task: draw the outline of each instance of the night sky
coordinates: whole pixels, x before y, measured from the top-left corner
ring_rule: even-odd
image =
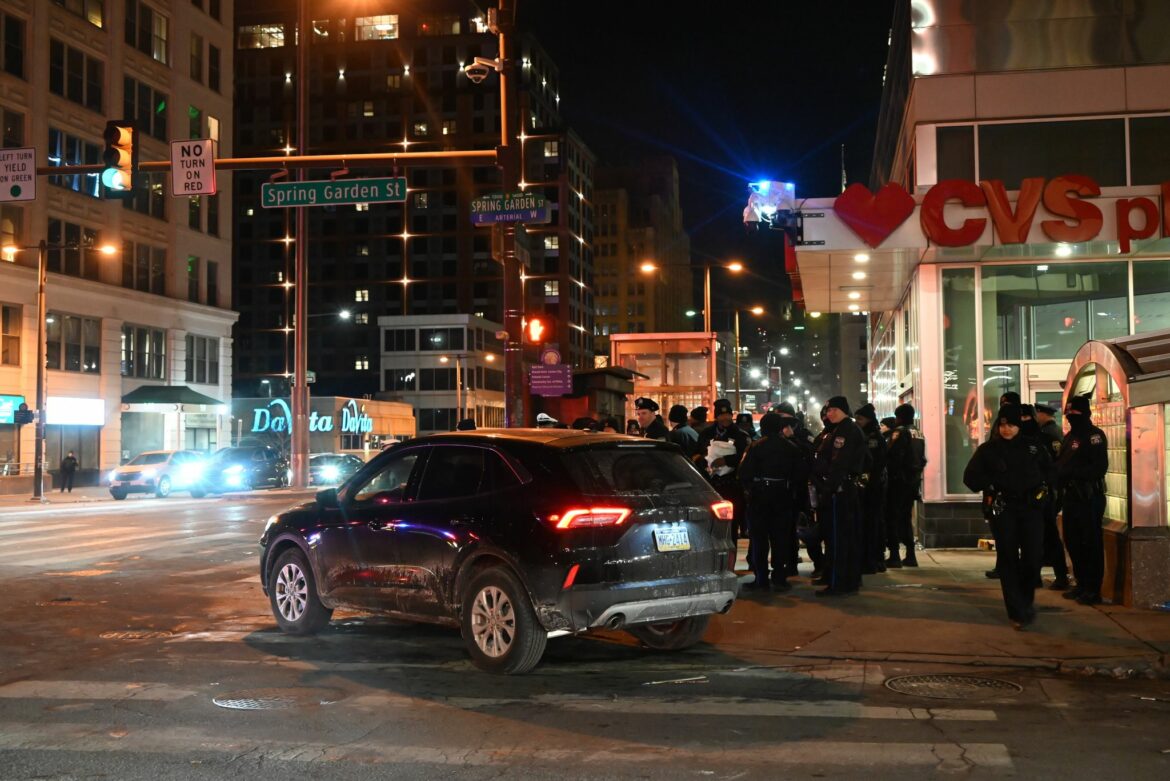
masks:
[[[795,182],[798,197],[830,197],[840,192],[840,144],[845,143],[847,180],[867,183],[894,0],[821,0],[817,2],[766,0],[691,3],[597,0],[586,3],[518,0],[519,26],[536,34],[561,71],[561,112],[603,162],[624,163],[646,155],[671,154],[679,163],[684,224],[690,236],[696,261],[747,259],[753,271],[776,285],[769,297],[788,294],[775,245],[747,238],[741,223],[748,182],[762,177]],[[743,303],[760,293],[758,277],[741,291],[728,291]]]

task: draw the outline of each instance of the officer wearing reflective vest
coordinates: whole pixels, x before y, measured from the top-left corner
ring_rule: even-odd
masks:
[[[769,589],[769,552],[771,556],[771,588],[783,592],[792,589],[786,578],[793,536],[793,509],[791,485],[798,472],[802,452],[785,434],[785,422],[790,427],[794,420],[769,411],[760,420],[761,437],[750,445],[739,465],[738,476],[745,493],[750,540],[750,565],[756,579],[744,586],[749,589],[764,590]]]
[[[836,395],[827,402],[826,416],[833,425],[832,433],[824,439],[815,455],[813,467],[813,481],[817,489],[821,525],[828,538],[829,573],[826,588],[815,593],[819,597],[834,597],[855,594],[861,586],[862,552],[861,516],[859,500],[859,482],[867,466],[867,451],[864,434],[851,417],[847,398]]]
[[[1104,556],[1102,523],[1105,507],[1105,491],[1104,480],[1108,467],[1107,439],[1103,431],[1092,424],[1089,398],[1074,395],[1068,401],[1064,410],[1070,429],[1064,440],[1056,466],[1057,478],[1062,495],[1064,537],[1072,562],[1076,586],[1062,595],[1086,605],[1100,604],[1104,571]]]

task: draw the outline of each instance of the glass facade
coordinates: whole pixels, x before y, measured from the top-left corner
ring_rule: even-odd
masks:
[[[981,437],[978,399],[975,391],[978,387],[975,268],[949,268],[942,271],[943,318],[943,420],[945,464],[945,492],[949,494],[969,494],[962,480],[963,472]]]

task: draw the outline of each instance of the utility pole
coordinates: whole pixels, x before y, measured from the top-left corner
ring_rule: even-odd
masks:
[[[291,395],[292,428],[291,437],[291,462],[294,488],[306,488],[309,482],[308,458],[309,442],[309,399],[307,382],[308,280],[307,264],[308,240],[308,214],[306,208],[297,208],[296,215],[294,269],[294,379]],[[308,0],[298,0],[296,69],[297,87],[297,146],[299,155],[308,155],[309,58],[308,49],[312,34]],[[306,170],[299,171],[299,180],[304,181],[309,178]]]

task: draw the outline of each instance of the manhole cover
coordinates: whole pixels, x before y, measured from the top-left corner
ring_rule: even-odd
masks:
[[[212,701],[215,705],[223,708],[241,710],[284,710],[301,707],[313,707],[334,704],[345,696],[340,690],[325,688],[296,688],[290,689],[270,688],[238,691],[214,697]]]
[[[990,678],[956,675],[911,675],[888,679],[885,683],[886,688],[899,693],[929,698],[946,699],[976,699],[986,697],[1022,693],[1022,687],[1012,682]]]
[[[123,631],[113,631],[105,632],[100,635],[100,639],[125,640],[135,640],[164,639],[172,637],[172,633],[164,630],[125,630]]]

